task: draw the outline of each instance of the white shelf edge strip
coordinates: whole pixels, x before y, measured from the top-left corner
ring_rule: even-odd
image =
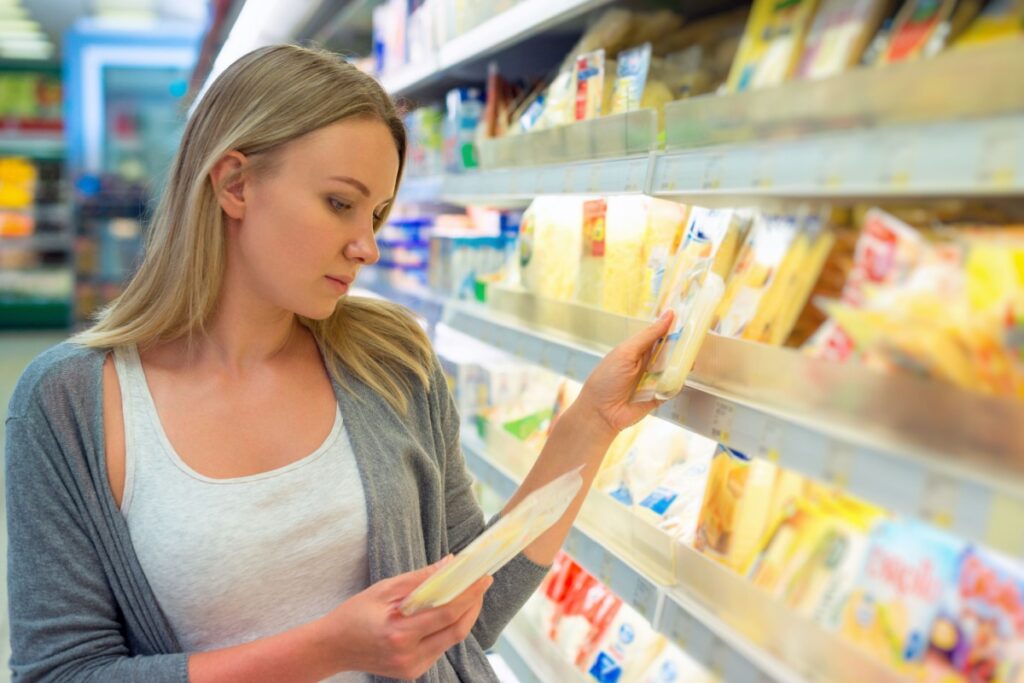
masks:
[[[435,58],[417,65],[407,64],[399,70],[385,75],[381,80],[384,87],[390,94],[395,95],[428,83],[445,72],[474,59],[481,58],[523,38],[542,30],[551,25],[592,8],[607,4],[611,0],[524,0],[485,21],[467,32],[450,40],[437,51]]]
[[[696,660],[732,683],[760,683],[766,681],[797,683],[806,680],[790,668],[756,646],[708,610],[679,592],[658,583],[646,576],[621,554],[610,547],[614,543],[577,523],[570,532],[564,547],[565,551],[629,605],[652,623],[653,627],[685,650]],[[462,444],[468,468],[479,481],[507,499],[518,487],[517,480],[488,458],[485,445],[474,435],[467,436],[464,431]]]
[[[1009,195],[1024,193],[1024,116],[910,126],[892,126],[874,130],[833,133],[793,140],[741,144],[662,152],[633,157],[599,159],[559,164],[488,169],[448,175],[425,183],[413,178],[416,201],[428,201],[431,190],[440,193],[435,199],[469,203],[492,199],[514,199],[526,201],[542,194],[595,194],[640,193],[656,196],[718,201],[730,198],[841,197],[886,196]],[[883,148],[887,154],[874,153]]]
[[[945,462],[920,458],[909,458],[862,445],[741,404],[688,385],[680,395],[659,408],[654,415],[755,456],[767,457],[790,469],[827,484],[832,484],[892,511],[912,516],[1015,556],[1024,556],[1024,535],[1017,533],[1019,519],[1024,518],[1024,497],[1013,481],[997,482],[955,476]],[[449,326],[518,357],[582,383],[603,356],[596,352],[477,314],[476,307],[450,301],[442,318]]]

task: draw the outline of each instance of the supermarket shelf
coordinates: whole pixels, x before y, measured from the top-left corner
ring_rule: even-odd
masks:
[[[685,546],[671,543],[663,534],[660,545],[637,528],[647,525],[606,495],[592,490],[565,544],[565,551],[678,645],[723,680],[744,682],[765,681],[895,682],[903,679],[830,633],[786,609],[738,575]],[[489,433],[487,443],[468,428],[463,429],[462,443],[468,467],[478,480],[507,498],[517,488],[529,464],[529,454],[510,436]]]
[[[445,176],[441,185],[441,195],[445,201],[456,204],[469,204],[485,202],[517,202],[525,204],[538,195],[547,194],[640,194],[648,187],[653,155],[638,156],[529,167],[507,168]]]
[[[450,41],[437,52],[435,57],[407,67],[398,72],[386,74],[381,78],[382,86],[393,95],[407,95],[411,92],[440,80],[461,66],[475,60],[483,58],[539,32],[571,19],[589,10],[608,4],[609,0],[524,0],[511,8],[491,18],[465,34]]]
[[[63,134],[45,132],[31,133],[0,131],[0,156],[9,155],[24,156],[37,159],[60,159],[64,157],[66,149],[66,145]]]
[[[877,374],[852,364],[838,364],[811,358],[795,351],[710,335],[703,346],[685,390],[655,412],[658,416],[753,455],[766,458],[896,512],[921,519],[1018,557],[1024,556],[1024,538],[1016,530],[1024,513],[1024,403],[973,394],[910,376]],[[444,305],[443,321],[454,329],[575,380],[584,381],[610,347],[644,325],[644,321],[612,315],[586,307],[490,287],[490,306],[450,301]]]
[[[503,632],[496,646],[496,650],[507,663],[521,683],[585,683],[593,681],[565,660],[549,640],[543,637],[536,628],[532,628],[520,617],[515,617]]]
[[[959,50],[948,50],[928,59],[906,61],[881,68],[857,68],[829,78],[792,81],[776,87],[725,95],[711,94],[670,102],[665,109],[667,150],[792,137],[831,131],[918,123],[955,122],[1021,114],[1024,109],[1024,73],[1013,67],[1024,62],[1024,42],[1005,41]],[[1001,73],[1004,78],[979,78],[978,74]]]
[[[409,182],[413,185],[400,193],[404,201],[427,202],[441,200],[455,204],[526,204],[536,196],[548,194],[643,194],[699,201],[709,205],[801,199],[815,200],[907,197],[980,197],[1024,194],[1024,116],[991,119],[837,132],[790,140],[744,143],[632,156],[530,166],[516,165],[525,159],[516,158],[492,161],[501,167]]]
[[[659,154],[648,191],[651,195],[699,200],[720,197],[735,199],[770,197],[817,198],[994,196],[1024,193],[1024,117],[1013,116],[973,121],[891,126],[867,130],[830,133],[792,140],[739,144]]]
[[[28,250],[42,252],[64,252],[71,251],[72,245],[70,237],[64,234],[37,234],[25,237],[0,237],[0,250]]]
[[[397,197],[400,202],[411,204],[436,203],[443,197],[444,176],[429,176],[427,177],[409,177],[403,181]]]

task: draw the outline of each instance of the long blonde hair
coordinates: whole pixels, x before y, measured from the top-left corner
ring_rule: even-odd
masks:
[[[253,51],[233,64],[209,87],[187,124],[168,179],[148,229],[144,258],[122,294],[99,313],[93,326],[75,336],[74,341],[89,347],[110,348],[133,343],[140,345],[196,337],[213,313],[222,285],[226,251],[224,217],[209,175],[217,161],[234,149],[253,159],[241,173],[254,173],[274,162],[271,153],[292,140],[333,123],[352,118],[369,118],[383,122],[392,134],[400,159],[398,181],[402,177],[406,148],[406,131],[392,101],[375,80],[330,52],[292,46],[272,46]],[[341,364],[403,414],[417,382],[429,388],[431,350],[424,332],[403,308],[386,302],[349,296],[341,301],[333,314],[323,321],[300,318],[334,362],[327,363],[333,377],[345,385]],[[230,185],[238,176],[226,178],[222,186]]]

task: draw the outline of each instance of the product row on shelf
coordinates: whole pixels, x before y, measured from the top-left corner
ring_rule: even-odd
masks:
[[[808,0],[780,5],[770,0],[757,0],[752,6],[689,21],[671,11],[639,12],[613,7],[595,20],[553,72],[531,81],[505,82],[495,61],[485,81],[453,88],[442,103],[428,103],[408,115],[413,175],[457,172],[473,168],[548,162],[552,153],[563,161],[608,154],[608,148],[621,155],[668,147],[686,147],[720,141],[722,136],[753,139],[832,129],[1000,115],[1021,110],[1013,63],[1018,63],[1024,34],[1024,6],[1018,1],[942,2],[867,0]],[[419,3],[401,29],[382,32],[397,41],[414,40],[433,20],[417,20],[433,13],[461,15],[441,1]],[[611,117],[621,123],[592,131],[604,140],[579,143],[540,131],[560,131],[564,126]],[[994,65],[1007,71],[1007,81],[976,76]],[[389,42],[379,55],[408,54]],[[931,105],[904,96],[908,89],[918,91]],[[969,90],[954,96],[947,88],[952,81]],[[391,3],[380,10],[391,18],[401,13]],[[754,99],[736,99],[739,93],[763,92]]]
[[[3,281],[0,285],[0,328],[41,327],[66,326],[69,316],[72,274],[71,251],[71,213],[65,200],[66,192],[62,162],[50,159],[36,159],[20,156],[0,156],[0,273]]]
[[[1024,568],[1014,559],[921,522],[896,515],[835,488],[814,482],[767,459],[757,459],[653,417],[622,433],[611,446],[567,549],[640,611],[655,629],[673,638],[725,680],[797,680],[811,672],[817,680],[1015,681],[1020,677]],[[469,466],[477,477],[508,496],[529,469],[556,421],[580,385],[513,359],[439,325],[436,343],[463,415],[473,418],[462,430]],[[593,651],[582,652],[571,634],[564,636],[578,666],[595,660]],[[715,627],[697,640],[678,626],[680,609],[690,612],[689,629]],[[777,630],[787,620],[796,620],[800,631]],[[735,601],[745,593],[758,596],[753,603]],[[751,647],[768,650],[768,658],[749,652]]]

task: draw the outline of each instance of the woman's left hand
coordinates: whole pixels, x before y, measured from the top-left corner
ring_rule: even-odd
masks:
[[[630,402],[640,378],[646,367],[650,352],[655,342],[669,331],[673,317],[671,313],[666,313],[653,323],[610,351],[597,366],[586,381],[576,403],[578,407],[591,412],[615,434],[635,424],[662,403],[656,400],[638,403]]]

